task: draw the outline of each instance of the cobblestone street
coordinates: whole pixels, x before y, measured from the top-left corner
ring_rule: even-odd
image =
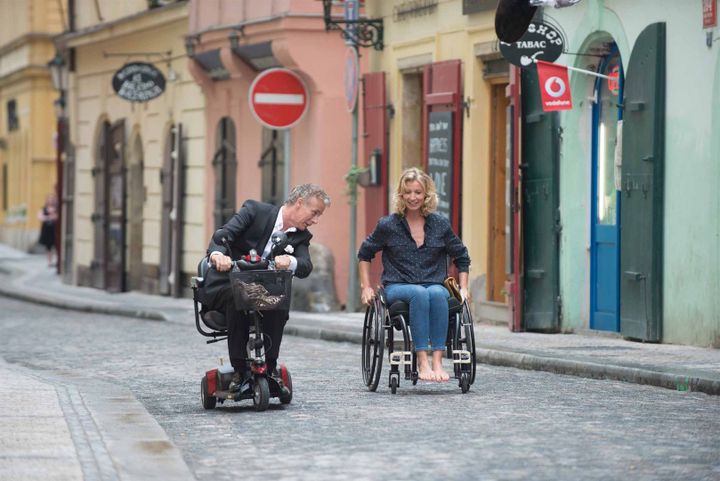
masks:
[[[376,393],[368,392],[361,381],[359,345],[285,337],[281,356],[292,372],[295,390],[292,404],[283,407],[274,399],[268,412],[254,413],[251,401],[227,404],[206,412],[200,404],[199,389],[201,375],[226,356],[225,343],[207,345],[196,332],[178,324],[72,312],[37,306],[2,298],[0,355],[8,362],[43,371],[74,373],[127,387],[162,426],[181,451],[192,472],[199,480],[262,479],[475,479],[718,479],[720,475],[720,404],[717,397],[610,381],[601,381],[529,371],[478,365],[478,377],[470,392],[463,396],[455,383],[413,386],[403,381],[396,396],[386,386],[387,368],[383,371],[382,384]],[[22,403],[37,402],[29,395]]]

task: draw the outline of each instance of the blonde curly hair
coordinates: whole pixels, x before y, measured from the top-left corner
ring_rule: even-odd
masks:
[[[431,177],[420,169],[416,167],[412,167],[403,171],[398,183],[396,191],[393,196],[395,212],[404,216],[407,208],[403,196],[405,186],[407,182],[417,181],[422,185],[425,192],[425,198],[420,210],[421,214],[425,217],[436,210],[438,202],[438,197],[435,184]]]

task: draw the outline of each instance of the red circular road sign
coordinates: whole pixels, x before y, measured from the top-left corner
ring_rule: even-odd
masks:
[[[282,68],[275,68],[261,72],[252,83],[249,90],[249,101],[254,117],[263,125],[272,129],[287,129],[296,125],[302,118],[308,109],[309,103],[307,89],[301,78],[295,73],[290,70]]]

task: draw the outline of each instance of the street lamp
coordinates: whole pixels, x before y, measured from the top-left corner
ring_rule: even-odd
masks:
[[[66,103],[65,98],[65,94],[68,87],[68,83],[69,71],[63,55],[58,51],[55,56],[47,64],[50,70],[51,78],[54,88],[58,90],[59,96],[54,103],[55,112],[57,121],[56,128],[56,195],[58,204],[56,225],[55,232],[55,243],[57,259],[56,269],[58,274],[62,273],[61,265],[62,255],[61,243],[62,245],[63,191],[63,153],[65,149],[66,115],[65,107]]]
[[[47,64],[50,70],[52,82],[55,89],[59,91],[62,97],[68,85],[68,77],[69,75],[67,65],[63,56],[58,52]]]

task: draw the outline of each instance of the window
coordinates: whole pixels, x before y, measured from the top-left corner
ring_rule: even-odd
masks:
[[[284,134],[278,130],[263,128],[263,147],[259,164],[262,174],[262,201],[275,205],[281,205],[285,199],[284,184]]]
[[[15,99],[7,101],[7,119],[8,131],[15,131],[19,129],[19,121],[17,109],[17,103]]]

